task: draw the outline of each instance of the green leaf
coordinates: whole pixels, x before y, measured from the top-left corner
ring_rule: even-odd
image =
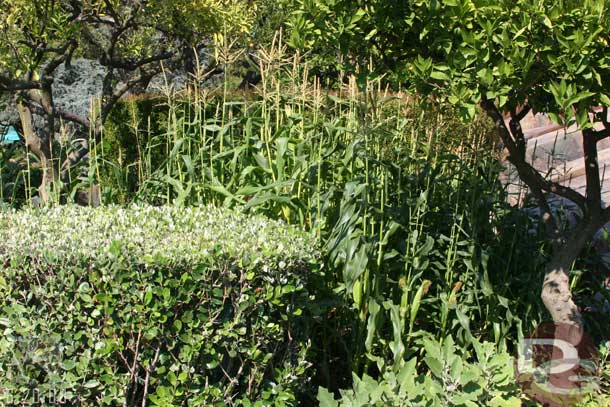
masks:
[[[590,91],[583,91],[569,98],[567,102],[567,106],[575,105],[584,99],[589,98],[594,95],[595,95],[595,93]]]
[[[152,290],[150,288],[145,292],[144,299],[144,303],[145,305],[149,305],[151,303],[153,296]]]
[[[63,360],[62,367],[63,369],[68,371],[73,369],[76,367],[76,363],[72,360],[65,360],[64,362]]]
[[[366,41],[370,40],[372,38],[377,34],[378,30],[375,28],[370,31],[365,38]]]
[[[424,356],[424,361],[432,373],[439,378],[443,378],[444,373],[444,369],[443,364],[440,360],[431,356],[426,356],[425,358]]]
[[[317,400],[318,400],[320,404],[318,405],[321,407],[337,407],[339,406],[338,402],[334,399],[334,395],[331,393],[326,389],[322,387],[319,387],[317,396]]]
[[[432,282],[428,280],[424,280],[418,289],[413,299],[410,310],[409,327],[409,333],[412,333],[414,324],[420,307],[423,296],[428,290]]]
[[[369,353],[372,349],[373,341],[378,329],[378,315],[381,307],[375,300],[371,298],[368,305],[369,305],[368,309],[369,313],[367,325],[367,334],[365,342],[365,347]]]
[[[504,397],[500,395],[495,395],[489,402],[489,407],[520,407],[522,404],[520,399],[516,397],[513,396],[508,398],[504,398]]]
[[[553,29],[553,25],[550,19],[546,14],[543,18],[543,24],[550,29]]]
[[[451,77],[446,73],[441,71],[435,70],[430,74],[431,78],[439,80],[443,80],[443,81],[447,80],[447,81],[451,79]]]
[[[93,379],[88,381],[84,384],[85,389],[86,388],[94,388],[99,386],[100,384],[100,382],[96,380]]]

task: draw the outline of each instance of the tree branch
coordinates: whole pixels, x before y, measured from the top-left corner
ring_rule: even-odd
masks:
[[[62,63],[71,58],[72,55],[78,46],[78,43],[72,39],[65,44],[61,49],[61,55],[53,59],[47,63],[42,72],[43,76],[48,76],[52,74]]]
[[[119,101],[121,97],[131,89],[139,84],[143,83],[148,82],[153,78],[156,73],[150,72],[143,72],[136,78],[134,78],[129,81],[121,88],[114,91],[111,95],[107,95],[103,105],[101,114],[102,122],[104,122],[106,118],[115,104]]]
[[[137,69],[143,66],[151,63],[158,62],[168,59],[174,56],[174,52],[168,52],[163,52],[156,55],[138,60],[122,59],[111,58],[106,65],[114,68],[127,70],[132,71]]]
[[[602,141],[604,139],[610,137],[610,128],[606,128],[606,129],[595,131],[595,132],[592,136],[595,138],[596,142]]]
[[[519,117],[523,118],[529,109],[524,108],[520,113],[526,112],[523,114],[518,114],[513,110],[511,114],[510,124],[511,130],[509,131],[502,115],[492,102],[486,100],[484,107],[488,114],[494,118],[499,132],[509,151],[509,159],[516,167],[520,177],[528,186],[536,198],[538,202],[541,212],[541,221],[545,224],[546,232],[555,248],[559,247],[563,242],[563,237],[540,183],[531,181],[531,171],[528,171],[528,165],[525,159],[525,142],[524,135],[521,128]]]
[[[528,114],[531,109],[529,105],[525,105],[518,114],[515,110],[511,110],[511,118],[509,122],[510,130],[514,139],[516,143],[517,152],[522,160],[525,160],[526,147],[526,143],[524,134],[520,123],[523,118]]]
[[[599,172],[597,145],[598,141],[594,130],[590,129],[583,129],[582,133],[583,141],[583,148],[585,164],[586,190],[586,196],[589,208],[591,210],[597,213],[601,212],[601,190]]]
[[[518,113],[512,112],[511,117],[520,123],[531,110],[531,106],[527,104],[522,107],[522,108]]]
[[[106,7],[106,9],[111,17],[114,19],[115,23],[119,23],[120,21],[120,17],[115,10],[112,4],[109,0],[104,0],[104,3]]]
[[[608,121],[608,107],[604,106],[601,113],[598,116],[603,124],[604,128],[603,130],[599,130],[595,132],[595,137],[598,142],[608,137],[610,137],[610,124]]]
[[[56,107],[54,113],[56,118],[60,118],[66,121],[78,124],[82,126],[87,129],[90,127],[90,122],[87,118],[83,117],[71,112],[68,112],[60,108]],[[28,101],[28,106],[37,114],[42,115],[47,114],[42,107],[38,105],[38,102]]]
[[[134,22],[140,10],[138,5],[132,12],[129,18],[124,23],[117,27],[119,21],[117,16],[115,19],[115,29],[111,36],[109,43],[110,44],[107,51],[107,55],[109,56],[109,60],[113,60],[115,53],[114,55],[115,48],[121,36],[131,28],[136,28]]]
[[[154,357],[149,366],[145,368],[146,376],[145,374],[144,385],[142,400],[142,407],[146,407],[148,395],[148,391],[150,379],[151,372],[155,369],[159,358],[161,347],[161,343],[156,348]]]
[[[27,81],[15,79],[0,74],[0,91],[13,92],[17,91],[21,91],[35,89],[41,89],[42,85],[41,85],[40,81],[27,80]]]
[[[481,104],[486,113],[494,120],[500,136],[509,153],[509,160],[516,168],[520,177],[532,191],[539,189],[546,192],[550,192],[574,202],[582,211],[585,216],[588,212],[588,207],[586,198],[575,190],[544,178],[541,174],[526,161],[524,155],[519,150],[517,145],[505,123],[502,115],[497,108],[492,100],[483,100]]]

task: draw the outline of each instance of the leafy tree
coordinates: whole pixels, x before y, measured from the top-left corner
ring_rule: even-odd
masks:
[[[610,67],[610,3],[601,0],[559,1],[529,0],[404,0],[300,0],[300,9],[293,19],[292,44],[305,48],[323,50],[328,55],[339,53],[344,56],[344,68],[363,66],[372,58],[381,72],[388,73],[422,95],[446,100],[458,107],[465,118],[474,117],[478,105],[494,122],[512,163],[538,203],[542,213],[541,217],[552,248],[552,256],[546,267],[542,293],[542,298],[554,321],[572,323],[582,326],[582,317],[571,296],[569,274],[571,265],[597,231],[610,220],[610,208],[603,206],[596,144],[610,135],[608,119]],[[576,124],[581,128],[586,172],[586,194],[552,181],[526,161],[526,140],[520,122],[530,111],[547,113],[554,121],[567,125]],[[576,204],[583,214],[575,228],[567,230],[560,225],[548,203],[553,194]]]
[[[53,141],[58,128],[58,119],[77,124],[85,135],[90,130],[98,139],[103,124],[112,108],[123,95],[137,87],[145,87],[160,70],[162,61],[181,59],[192,72],[194,53],[189,51],[211,42],[214,34],[219,32],[238,33],[248,29],[254,10],[250,4],[234,0],[53,0],[0,0],[0,93],[9,92],[15,97],[26,142],[29,148],[39,159],[43,172],[43,180],[40,190],[41,199],[48,200],[50,185],[57,180],[67,181],[70,167],[85,156],[88,149],[85,145],[73,152],[59,165],[53,165]],[[94,121],[57,107],[53,98],[53,74],[61,64],[69,64],[72,58],[79,55],[96,60],[107,69],[99,94],[101,98],[101,109]],[[44,117],[45,127],[41,132],[34,124],[34,115]]]

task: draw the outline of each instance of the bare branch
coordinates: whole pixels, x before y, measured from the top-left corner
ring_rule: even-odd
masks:
[[[602,111],[598,116],[600,119],[604,127],[604,129],[595,131],[594,136],[597,142],[598,142],[608,137],[610,137],[610,124],[608,121],[608,107],[603,107]]]
[[[129,81],[122,87],[114,91],[113,94],[108,96],[103,105],[101,114],[102,122],[104,121],[114,106],[120,99],[123,95],[136,86],[142,83],[150,82],[156,73],[147,72],[142,72],[138,77],[134,78]]]
[[[55,107],[54,113],[56,118],[60,118],[66,121],[78,124],[82,126],[87,129],[90,127],[90,121],[85,117],[78,115],[74,113],[65,111],[57,107]],[[28,104],[34,113],[42,115],[47,114],[41,106],[37,102],[33,103],[35,101],[29,101]]]
[[[524,134],[520,123],[522,119],[526,116],[530,109],[529,105],[525,105],[518,114],[514,109],[511,112],[511,118],[509,124],[511,132],[516,144],[517,151],[520,156],[520,158],[524,160],[526,149],[526,142]]]
[[[610,137],[610,128],[605,128],[607,129],[599,130],[595,131],[592,136],[595,138],[596,142],[602,141],[604,139]]]
[[[146,373],[144,382],[144,386],[141,406],[146,407],[147,401],[149,384],[150,380],[150,376],[151,372],[155,369],[158,361],[161,348],[161,344],[159,344],[155,350],[155,354],[151,363],[148,367],[145,368]]]

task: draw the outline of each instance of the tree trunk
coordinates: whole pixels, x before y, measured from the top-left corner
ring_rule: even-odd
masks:
[[[41,200],[45,203],[49,202],[52,185],[53,181],[57,178],[55,169],[52,162],[51,141],[51,136],[44,137],[40,137],[34,128],[33,116],[29,107],[19,102],[17,105],[26,144],[28,148],[40,161],[42,172],[42,181],[39,190]]]
[[[582,315],[573,300],[570,285],[569,271],[572,265],[588,242],[590,242],[595,234],[603,225],[601,221],[597,216],[592,219],[583,219],[581,224],[574,229],[567,240],[562,244],[554,248],[553,255],[545,270],[545,274],[541,297],[554,322],[558,324],[573,324],[583,327],[583,322]]]
[[[182,51],[183,67],[187,75],[188,80],[192,80],[197,75],[198,67],[197,60],[196,49],[192,46],[185,42],[182,47]]]
[[[557,323],[574,324],[582,326],[582,316],[572,298],[570,287],[569,271],[572,264],[578,255],[575,251],[566,249],[566,251],[555,254],[546,268],[542,292],[541,297],[554,322]]]

